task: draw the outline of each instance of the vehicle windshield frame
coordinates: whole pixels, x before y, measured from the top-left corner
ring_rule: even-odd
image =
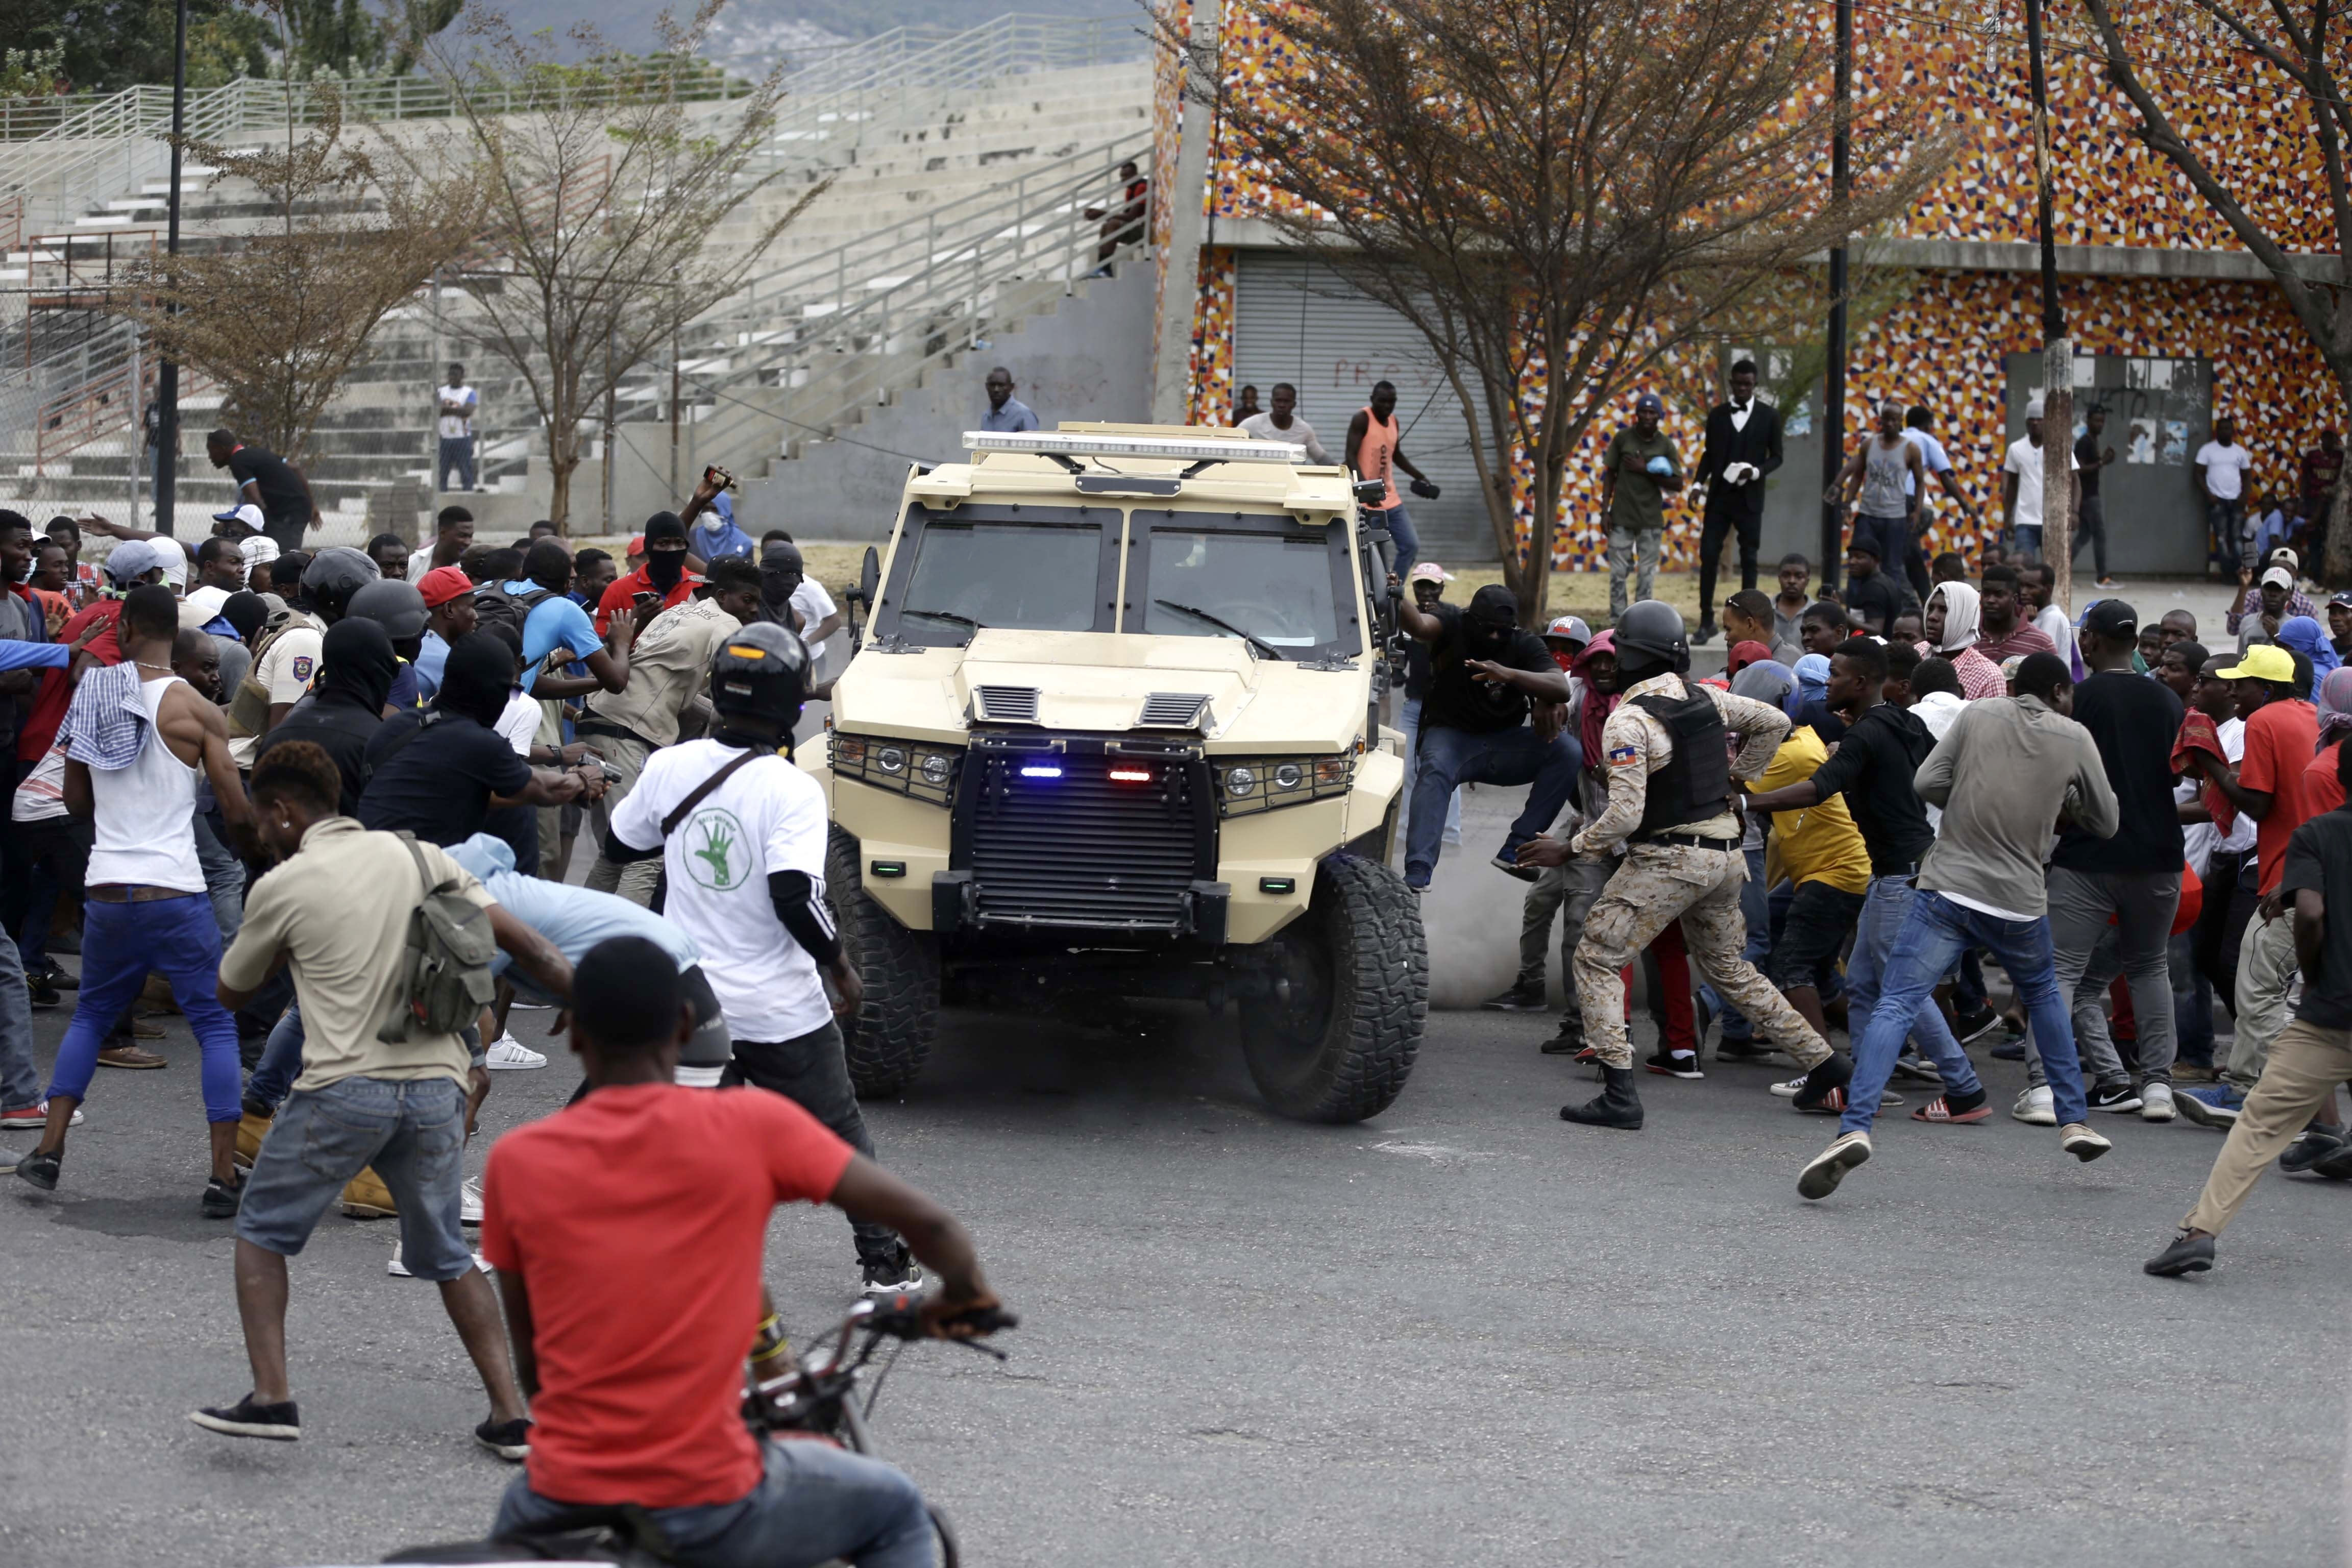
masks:
[[[1292,513],[1281,511],[1232,511],[1137,506],[1130,510],[1128,527],[1130,545],[1123,630],[1139,635],[1194,635],[1146,631],[1153,600],[1163,596],[1187,603],[1180,590],[1172,594],[1152,585],[1150,536],[1159,531],[1270,535],[1289,540],[1318,540],[1326,551],[1334,626],[1331,639],[1312,644],[1275,642],[1283,661],[1298,662],[1361,656],[1364,644],[1360,601],[1347,525],[1340,520],[1304,524]],[[1249,644],[1201,622],[1198,635]],[[1219,605],[1200,605],[1198,608],[1231,620]],[[1192,618],[1172,610],[1169,616],[1189,622]]]
[[[908,507],[874,616],[872,635],[910,646],[957,647],[967,646],[976,632],[969,626],[910,612],[918,610],[952,610],[951,605],[908,605],[905,600],[929,531],[935,528],[979,530],[989,526],[1093,528],[1097,534],[1092,620],[1087,626],[1054,629],[1108,633],[1116,629],[1118,564],[1125,530],[1120,507],[1098,505],[1061,506],[1024,503],[967,503],[937,511],[915,502]],[[984,629],[1034,629],[992,626]]]

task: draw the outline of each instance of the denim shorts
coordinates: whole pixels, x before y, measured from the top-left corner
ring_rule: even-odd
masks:
[[[1820,880],[1799,884],[1769,959],[1771,983],[1780,989],[1822,985],[1830,973],[1847,936],[1853,932],[1866,898],[1864,893],[1844,891]]]
[[[392,1193],[398,1211],[404,1264],[416,1279],[454,1281],[473,1267],[460,1227],[465,1112],[464,1086],[446,1077],[398,1080],[360,1077],[343,1079],[314,1091],[294,1091],[281,1106],[248,1175],[237,1219],[236,1237],[280,1256],[299,1256],[320,1217],[352,1179],[371,1164]]]

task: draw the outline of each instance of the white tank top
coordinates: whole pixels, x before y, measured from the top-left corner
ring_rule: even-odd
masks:
[[[150,725],[141,751],[131,765],[117,770],[89,769],[95,806],[94,840],[86,875],[87,885],[131,884],[203,894],[207,889],[194,845],[192,823],[199,771],[178,760],[155,723],[165,693],[182,681],[174,676],[142,683],[140,690]]]

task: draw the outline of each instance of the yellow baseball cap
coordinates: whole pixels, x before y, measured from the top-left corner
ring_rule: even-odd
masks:
[[[2288,650],[2274,645],[2263,644],[2248,647],[2236,666],[2218,672],[2222,679],[2256,679],[2277,682],[2292,682],[2295,678],[2294,661]]]

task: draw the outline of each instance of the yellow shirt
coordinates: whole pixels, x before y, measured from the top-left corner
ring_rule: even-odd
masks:
[[[1851,893],[1866,892],[1872,870],[1866,847],[1842,797],[1835,795],[1802,812],[1783,811],[1773,814],[1771,839],[1779,861],[1792,883],[1818,881]],[[1760,794],[1808,780],[1828,759],[1828,748],[1811,726],[1799,726],[1782,742],[1755,787]]]

